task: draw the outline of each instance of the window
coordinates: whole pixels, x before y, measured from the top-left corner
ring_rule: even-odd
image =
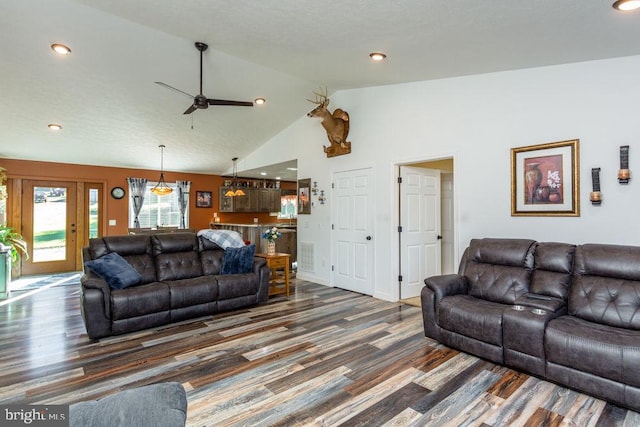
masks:
[[[87,239],[99,237],[101,235],[102,213],[102,206],[99,204],[102,199],[102,184],[98,183],[85,183],[85,219],[84,219],[86,226]],[[88,239],[85,243],[85,246],[88,242]]]
[[[171,194],[163,196],[157,196],[150,191],[155,185],[155,183],[147,183],[144,198],[142,209],[138,217],[141,228],[174,227],[179,227],[181,216],[178,200],[178,193],[176,183],[168,183],[166,184],[174,190]],[[129,227],[133,229],[135,216],[131,199],[129,197]],[[187,206],[185,214],[185,227],[189,228],[189,207]]]

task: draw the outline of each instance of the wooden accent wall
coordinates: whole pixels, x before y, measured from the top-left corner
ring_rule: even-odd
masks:
[[[151,183],[159,179],[159,171],[155,170],[133,169],[97,166],[8,159],[0,158],[0,166],[6,168],[9,180],[8,187],[9,196],[7,210],[8,224],[17,228],[20,221],[20,206],[21,180],[26,179],[103,183],[104,187],[103,196],[103,235],[119,235],[128,233],[128,201],[129,193],[126,178],[131,177],[147,178]],[[277,218],[265,213],[227,213],[221,214],[219,210],[218,189],[223,184],[223,178],[218,175],[183,173],[164,171],[165,181],[188,180],[192,182],[190,193],[190,211],[189,226],[197,230],[207,228],[213,217],[213,213],[218,212],[222,222],[251,223],[256,216],[260,223],[276,222]],[[213,196],[213,208],[196,208],[195,203],[195,191],[211,191]],[[117,185],[127,190],[127,196],[120,200],[113,199],[110,194],[111,189]],[[283,183],[283,188],[296,189],[296,183]],[[116,226],[108,226],[109,220],[116,220]]]

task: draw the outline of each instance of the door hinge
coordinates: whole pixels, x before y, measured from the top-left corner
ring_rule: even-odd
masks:
[[[400,184],[402,183],[402,177],[399,176],[397,179],[397,183]]]
[[[398,231],[400,234],[403,230],[402,226],[398,226]]]
[[[331,271],[334,271],[334,265],[331,265]]]
[[[331,224],[331,230],[334,230],[334,224]]]
[[[332,181],[331,185],[331,188],[334,189],[335,187],[334,188],[334,183]]]
[[[403,277],[402,275],[398,275],[398,281],[401,282],[403,281]]]

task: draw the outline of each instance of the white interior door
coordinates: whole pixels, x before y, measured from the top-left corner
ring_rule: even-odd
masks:
[[[441,238],[440,234],[441,220],[441,210],[440,206],[441,194],[440,171],[431,169],[401,166],[400,173],[402,180],[400,187],[400,218],[402,230],[400,234],[400,273],[402,277],[400,299],[404,299],[419,296],[426,277],[441,274]]]
[[[368,295],[373,295],[374,286],[373,281],[373,270],[374,241],[373,230],[374,225],[372,196],[373,190],[372,170],[368,168],[359,170],[348,171],[335,173],[333,177],[334,188],[332,194],[333,254],[333,282],[334,286]]]

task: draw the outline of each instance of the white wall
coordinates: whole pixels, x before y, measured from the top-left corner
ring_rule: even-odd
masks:
[[[344,91],[332,95],[330,108],[340,107],[350,113],[352,153],[327,160],[321,147],[328,142],[319,121],[304,116],[247,158],[248,163],[264,165],[292,158],[298,158],[298,178],[313,178],[326,191],[331,202],[330,179],[333,172],[371,166],[374,171],[376,191],[375,266],[375,296],[386,300],[397,300],[397,187],[394,176],[394,164],[453,156],[455,165],[456,229],[456,248],[458,258],[472,237],[520,237],[538,240],[580,243],[590,242],[640,245],[640,228],[635,225],[640,210],[640,144],[633,144],[640,139],[640,56],[607,60]],[[565,140],[580,139],[580,217],[510,217],[510,148]],[[316,242],[315,273],[300,277],[330,285],[330,206],[315,204],[310,215],[298,217],[298,242]],[[630,145],[631,182],[626,187],[617,183],[620,145]],[[601,167],[602,206],[594,207],[589,201],[592,167]]]

